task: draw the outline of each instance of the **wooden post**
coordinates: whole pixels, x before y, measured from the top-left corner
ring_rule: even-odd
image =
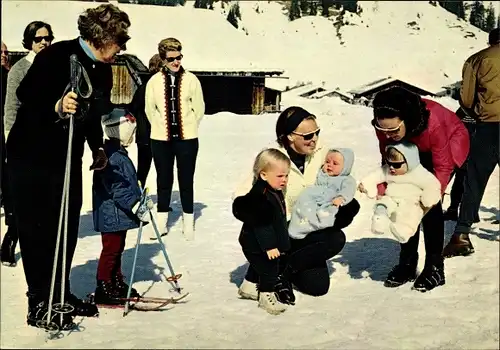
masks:
[[[252,107],[252,114],[257,115],[255,114],[260,114],[264,109],[265,86],[265,79],[263,78],[254,78],[253,81]]]
[[[276,93],[276,102],[275,111],[280,112],[281,97],[281,93],[282,92],[278,91]]]

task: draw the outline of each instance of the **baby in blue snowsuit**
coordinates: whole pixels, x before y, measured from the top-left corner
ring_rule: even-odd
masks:
[[[289,236],[295,239],[301,239],[305,238],[307,234],[318,230],[333,226],[338,209],[342,205],[348,204],[354,197],[357,186],[356,181],[350,174],[354,161],[354,153],[351,149],[345,148],[338,148],[334,149],[330,149],[326,156],[324,164],[318,173],[315,185],[305,189],[298,198],[294,206],[288,230]]]

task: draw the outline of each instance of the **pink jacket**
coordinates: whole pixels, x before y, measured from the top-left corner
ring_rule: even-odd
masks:
[[[431,100],[423,99],[430,113],[428,124],[427,128],[419,135],[408,140],[416,145],[420,152],[431,152],[433,162],[434,174],[441,183],[441,193],[444,194],[452,173],[454,169],[462,166],[468,156],[470,143],[469,135],[462,121],[457,117],[455,113],[436,102]],[[390,140],[381,132],[376,130],[381,154],[383,155],[386,145],[388,145]]]

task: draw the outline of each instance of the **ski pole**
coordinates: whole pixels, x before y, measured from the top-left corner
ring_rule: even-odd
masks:
[[[67,236],[68,223],[69,201],[70,176],[72,149],[73,129],[74,124],[73,115],[70,115],[69,121],[68,145],[62,195],[58,231],[56,243],[50,291],[46,323],[47,327],[50,325],[51,321],[53,302],[55,283],[57,272],[61,234],[63,237],[63,247],[61,273],[61,290],[60,303],[55,311],[60,312],[61,324],[63,323],[63,313],[72,312],[71,308],[67,307],[64,300],[65,288],[66,264]]]
[[[167,253],[165,245],[162,240],[153,215],[151,211],[152,210],[149,210],[151,221],[163,254],[169,268],[171,275],[171,276],[167,278],[167,281],[175,283],[174,284],[174,286],[176,290],[179,294],[181,293],[181,289],[178,283],[178,279],[182,276],[181,274],[177,275],[175,274],[174,270]]]
[[[134,279],[137,258],[143,229],[143,223],[141,220],[137,238],[137,239],[134,256],[132,269],[127,294],[127,300],[126,302],[124,311],[123,316],[124,317],[128,314],[130,302],[130,298],[132,289],[132,286]]]

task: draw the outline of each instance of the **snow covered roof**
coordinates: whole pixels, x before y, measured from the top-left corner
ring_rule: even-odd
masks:
[[[435,94],[441,90],[434,86],[420,82],[416,82],[412,79],[401,79],[397,77],[392,77],[390,76],[385,78],[377,80],[361,86],[352,90],[348,91],[349,94],[356,95],[361,95],[369,93],[371,91],[376,90],[386,85],[390,85],[392,83],[402,82],[402,83],[413,86],[421,90],[423,90],[431,94]]]
[[[183,65],[188,69],[195,68],[199,70],[222,71],[226,70],[230,67],[238,67],[238,70],[250,71],[255,69],[269,71],[278,70],[266,64],[265,55],[261,55],[255,48],[255,42],[243,32],[235,30],[230,23],[222,19],[220,15],[211,10],[197,9],[191,6],[175,7],[123,4],[119,3],[119,7],[129,15],[132,24],[130,30],[131,39],[127,44],[127,53],[136,55],[144,62],[148,62],[151,56],[156,53],[159,41],[167,37],[176,37],[182,42],[184,58]],[[77,21],[78,17],[86,8],[99,6],[97,2],[65,1],[2,1],[2,39],[10,50],[22,50],[22,34],[26,25],[32,20],[41,20],[51,24],[57,41],[71,39],[78,36]]]

